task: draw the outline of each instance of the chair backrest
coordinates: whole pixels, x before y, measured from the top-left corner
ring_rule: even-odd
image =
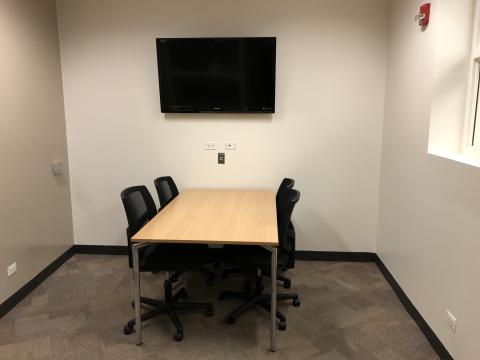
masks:
[[[127,235],[129,262],[130,267],[132,267],[131,238],[137,232],[150,220],[157,214],[156,206],[150,193],[146,187],[142,185],[143,186],[135,186],[127,188],[121,192],[121,197],[127,218],[128,222]]]
[[[154,180],[154,182],[157,192],[160,204],[159,210],[164,207],[179,194],[177,187],[172,177],[168,176],[163,176],[165,177],[160,177]]]
[[[295,183],[295,180],[288,178],[284,178],[281,183],[277,191],[276,197],[276,201],[277,207],[278,208],[280,203],[283,201],[283,198],[287,192],[287,190],[292,189]]]
[[[291,217],[294,209],[300,198],[300,192],[296,190],[292,189],[287,189],[285,193],[277,207],[277,222],[279,241],[279,245],[280,251],[291,251],[291,246],[290,242],[293,240],[289,236],[290,232],[289,229],[289,225],[291,222]]]

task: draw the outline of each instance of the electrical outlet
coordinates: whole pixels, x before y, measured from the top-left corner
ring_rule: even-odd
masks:
[[[17,266],[16,262],[7,267],[7,273],[8,277],[10,277],[14,274],[15,274],[17,270]]]
[[[216,150],[217,148],[217,143],[215,142],[206,142],[204,143],[205,149],[206,150]]]
[[[455,333],[456,331],[457,324],[457,320],[451,312],[447,310],[446,312],[447,314],[447,323],[451,330]]]
[[[227,142],[229,143],[225,143],[225,150],[236,150],[237,148],[237,144],[234,142]]]

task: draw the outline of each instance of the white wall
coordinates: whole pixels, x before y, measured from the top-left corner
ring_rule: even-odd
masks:
[[[381,142],[385,81],[387,0],[302,0],[263,0],[259,1],[183,0],[175,1],[141,0],[58,0],[58,12],[70,163],[75,242],[79,244],[125,244],[124,230],[126,222],[119,196],[121,190],[129,185],[146,184],[153,190],[152,181],[157,176],[171,174],[181,189],[191,187],[276,188],[284,176],[294,177],[303,196],[295,214],[299,236],[298,249],[314,250],[375,251]],[[273,115],[198,115],[166,116],[160,113],[156,61],[155,38],[170,36],[277,36],[277,113]],[[225,166],[216,165],[216,153],[203,151],[203,141],[237,141],[239,150],[227,153]]]
[[[51,170],[52,161],[67,161],[67,150],[56,14],[55,0],[1,0],[0,5],[0,168],[0,304],[29,281],[73,244],[73,237],[69,185],[68,175],[54,177]],[[6,267],[16,261],[18,271],[11,277],[7,277]]]
[[[479,278],[480,264],[478,257],[480,250],[479,234],[480,224],[480,169],[427,154],[430,113],[434,83],[435,48],[437,27],[436,18],[432,16],[432,27],[422,33],[413,20],[424,0],[393,0],[391,10],[385,116],[382,157],[379,228],[377,250],[381,258],[428,323],[457,360],[477,360],[480,353],[480,310],[478,303],[480,296]],[[447,326],[445,313],[448,308],[458,319],[457,334],[452,333]],[[437,8],[439,1],[434,1],[432,7]],[[461,7],[471,0],[462,0]]]

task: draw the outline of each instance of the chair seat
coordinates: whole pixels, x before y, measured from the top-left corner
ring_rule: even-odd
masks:
[[[140,255],[141,262],[140,267],[140,271],[179,271],[188,269],[197,266],[199,267],[214,261],[208,251],[208,248],[204,245],[176,244],[153,244],[145,248]]]

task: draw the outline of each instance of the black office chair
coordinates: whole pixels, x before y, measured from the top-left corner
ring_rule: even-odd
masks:
[[[231,313],[228,318],[228,323],[232,324],[236,322],[236,319],[248,310],[258,305],[269,311],[271,295],[263,293],[264,288],[262,275],[265,270],[270,268],[271,260],[271,256],[269,251],[257,246],[239,246],[235,247],[230,247],[226,250],[225,259],[226,266],[234,266],[256,270],[256,273],[252,280],[251,284],[242,292],[222,291],[219,295],[220,300],[230,297],[245,300],[246,302]],[[288,189],[278,208],[277,221],[279,241],[279,247],[277,256],[278,268],[286,267],[290,260],[288,253],[290,245],[289,232],[289,224],[293,210],[300,197],[300,193],[292,189]],[[277,300],[292,300],[293,306],[300,306],[300,301],[298,295],[294,293],[277,293]],[[286,317],[277,309],[276,316],[279,321],[279,330],[286,330]]]
[[[293,223],[290,218],[289,220],[288,231],[287,235],[288,239],[283,250],[285,254],[289,257],[289,261],[280,266],[277,275],[277,281],[283,282],[283,287],[288,290],[291,286],[291,279],[290,279],[279,272],[284,272],[290,269],[294,268],[295,260],[295,231]],[[284,178],[281,183],[277,192],[276,197],[277,215],[278,217],[278,210],[284,202],[285,198],[288,194],[288,190],[293,189],[296,180],[288,178]],[[271,277],[270,269],[266,269],[263,273],[264,277],[265,276]]]
[[[282,203],[285,197],[288,193],[287,189],[288,190],[293,188],[295,184],[295,180],[288,178],[284,178],[281,183],[277,191],[276,198],[276,203],[278,208],[278,204]]]
[[[168,176],[159,177],[154,180],[155,187],[158,195],[160,205],[159,207],[159,211],[164,207],[179,194],[177,187],[172,177]]]
[[[168,271],[185,271],[198,268],[211,261],[209,257],[196,245],[170,244],[152,244],[139,250],[140,271],[156,273],[162,271],[167,272],[167,277],[164,283],[164,300],[158,300],[145,297],[141,297],[141,303],[154,308],[141,315],[142,321],[150,319],[161,314],[167,314],[176,329],[174,339],[179,342],[183,337],[183,327],[177,315],[175,310],[194,310],[205,309],[207,316],[214,316],[213,305],[209,303],[184,303],[179,301],[189,296],[183,286],[177,293],[173,294],[171,277],[168,275]],[[122,191],[121,196],[128,222],[127,235],[128,246],[129,266],[133,267],[131,243],[132,236],[136,233],[150,220],[157,214],[156,206],[146,186],[133,186]],[[130,319],[123,329],[126,335],[131,334],[135,325],[135,319]]]
[[[285,289],[289,289],[291,286],[291,280],[282,273],[288,270],[294,268],[295,254],[295,230],[292,222],[289,220],[289,227],[288,231],[289,243],[284,250],[288,254],[289,258],[289,262],[280,267],[277,273],[277,281],[282,282]],[[278,210],[280,206],[279,204],[283,203],[285,197],[288,193],[288,190],[294,188],[295,180],[288,178],[284,178],[281,183],[277,191],[276,197],[277,217],[278,215]],[[228,277],[229,274],[234,273],[242,273],[251,274],[252,269],[224,269],[222,273],[223,277]],[[265,276],[270,277],[271,275],[271,269],[263,269],[265,270],[261,273]]]
[[[154,180],[154,184],[158,195],[160,205],[158,211],[160,211],[174,199],[179,193],[178,189],[172,177],[168,176],[162,176],[164,177],[159,177]],[[207,285],[212,285],[215,277],[214,273],[203,267],[199,267],[194,270],[201,273],[207,277],[206,281]],[[208,245],[196,245],[203,248],[202,250],[209,253],[209,255],[213,262],[216,256],[208,247]],[[172,282],[176,282],[178,278],[183,272],[181,271],[176,271],[172,276]]]

